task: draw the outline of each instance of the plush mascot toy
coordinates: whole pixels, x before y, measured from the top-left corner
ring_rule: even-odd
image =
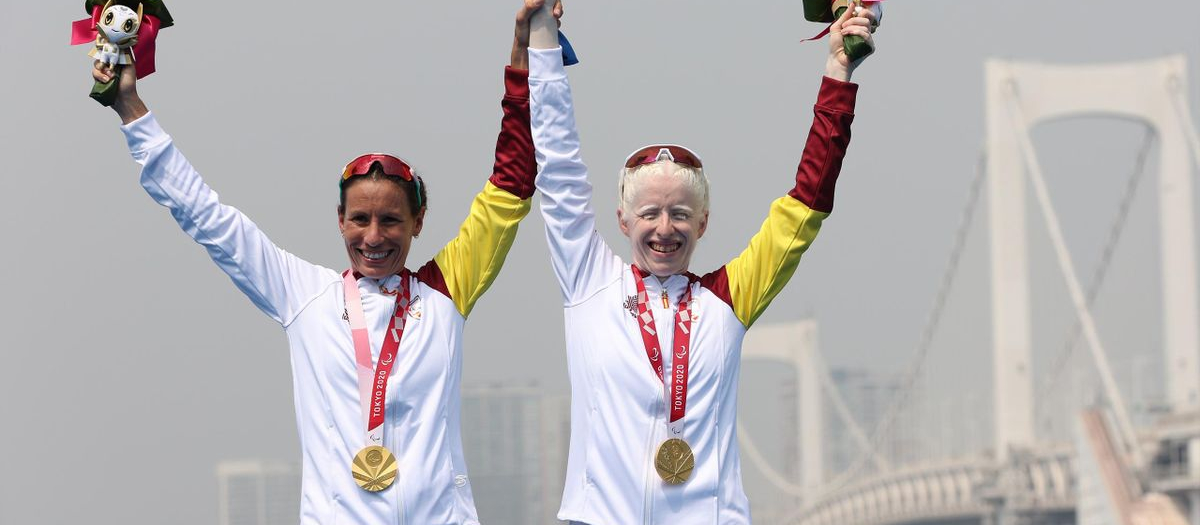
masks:
[[[130,65],[135,67],[138,79],[154,72],[154,50],[158,30],[173,25],[173,20],[161,0],[109,0],[101,5],[102,0],[86,0],[84,9],[93,16],[76,22],[72,24],[72,45],[92,43],[94,48],[88,54],[109,70]],[[117,92],[116,79],[106,84],[96,82],[89,96],[105,106],[110,106],[115,100]]]
[[[841,17],[845,10],[852,7],[860,7],[873,9],[882,18],[881,5],[878,5],[879,0],[804,0],[805,19],[814,22],[831,23]],[[851,61],[861,59],[871,52],[870,48],[862,38],[854,35],[845,37],[842,45]],[[825,31],[816,38],[822,37],[829,31]]]

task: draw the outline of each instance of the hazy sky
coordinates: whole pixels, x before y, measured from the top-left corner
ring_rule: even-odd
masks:
[[[79,2],[7,2],[11,33],[1,44],[10,74],[0,85],[0,156],[7,167],[0,183],[4,237],[0,393],[0,524],[214,523],[216,516],[215,463],[232,458],[298,459],[286,341],[279,326],[258,312],[140,187],[114,113],[91,102],[87,48],[67,46],[69,22],[85,16]],[[410,158],[427,177],[432,205],[409,265],[426,260],[454,235],[472,197],[489,174],[516,2],[238,2],[171,2],[178,25],[161,33],[157,73],[138,86],[152,112],[224,201],[245,211],[281,246],[315,263],[341,269],[348,263],[335,223],[336,175],[345,161],[364,151],[385,150]],[[991,57],[1071,63],[1125,61],[1184,54],[1192,67],[1188,90],[1196,122],[1200,3],[891,0],[879,35],[880,51],[855,74],[862,87],[834,215],[790,284],[760,323],[817,318],[823,352],[830,364],[897,374],[910,358],[935,297],[983,139],[983,60]],[[789,190],[824,62],[825,43],[797,43],[821,28],[802,19],[801,1],[695,2],[652,0],[578,0],[567,5],[566,28],[584,63],[570,70],[603,235],[624,255],[629,247],[615,226],[615,172],[624,154],[648,141],[680,141],[702,154],[713,185],[711,225],[692,264],[699,273],[716,267],[741,250],[773,199]],[[560,302],[547,259],[541,220],[535,212],[524,224],[504,271],[467,322],[465,383],[537,381],[551,391],[566,391]],[[1143,138],[1141,125],[1081,119],[1043,126],[1034,135],[1080,276],[1091,276]],[[1145,178],[1096,313],[1115,359],[1157,360],[1161,343],[1156,178]],[[991,375],[986,216],[980,207],[931,360],[931,390],[987,398]],[[1070,324],[1068,302],[1036,211],[1030,214],[1037,367],[1060,350]],[[745,402],[769,391],[744,388]],[[743,409],[749,423],[771,419]]]

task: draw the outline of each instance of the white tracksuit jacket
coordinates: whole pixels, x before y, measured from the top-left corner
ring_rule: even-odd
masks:
[[[822,85],[813,123],[792,191],[772,204],[767,219],[744,252],[719,269],[703,276],[675,275],[661,285],[656,278],[644,280],[657,321],[661,348],[670,348],[674,330],[663,328],[688,285],[696,298],[684,436],[694,450],[695,466],[690,479],[681,485],[666,485],[657,475],[652,460],[657,446],[667,438],[664,386],[648,363],[636,318],[636,287],[629,265],[617,258],[596,231],[586,167],[581,159],[570,90],[559,50],[530,50],[531,117],[539,172],[537,182],[553,265],[563,294],[568,368],[572,391],[570,448],[563,500],[558,518],[593,525],[730,525],[750,523],[749,504],[742,487],[735,428],[741,344],[746,331],[788,280],[832,207],[833,189],[848,142],[857,85],[826,78]],[[665,309],[657,299],[665,288],[671,306]]]
[[[354,347],[347,320],[341,272],[311,264],[277,247],[242,212],[222,204],[150,114],[122,128],[134,159],[143,166],[141,184],[157,202],[168,208],[182,229],[206,249],[211,257],[259,309],[284,327],[290,349],[295,405],[303,466],[300,523],[306,525],[461,525],[478,523],[461,444],[460,421],[461,339],[466,316],[495,277],[515,237],[518,223],[529,212],[535,169],[529,129],[526,71],[508,69],[494,173],[475,199],[459,233],[432,260],[411,274],[412,305],[387,391],[383,444],[397,456],[399,473],[394,485],[376,494],[361,490],[351,478],[350,461],[366,442]],[[380,285],[396,290],[400,277],[394,275],[380,282],[369,278],[358,279],[374,362],[394,307],[394,295],[381,294]]]

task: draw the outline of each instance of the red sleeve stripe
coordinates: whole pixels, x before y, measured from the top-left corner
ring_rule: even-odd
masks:
[[[814,108],[815,117],[797,170],[795,187],[788,194],[816,211],[828,213],[833,209],[835,185],[850,141],[850,127],[854,117],[853,112],[858,85],[824,77],[817,102]]]
[[[531,130],[528,79],[528,71],[505,67],[505,94],[502,100],[503,117],[500,132],[496,144],[494,169],[490,181],[497,187],[517,196],[523,200],[531,198],[535,190],[536,165]]]
[[[733,306],[726,267],[722,267],[701,277],[700,282],[701,286],[707,289],[732,308]]]
[[[423,266],[415,273],[418,280],[452,300],[454,300],[450,293],[442,272],[436,261],[432,260]]]

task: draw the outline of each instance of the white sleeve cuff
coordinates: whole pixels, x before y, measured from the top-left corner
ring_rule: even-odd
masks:
[[[531,80],[558,80],[566,77],[565,69],[563,63],[562,50],[561,46],[549,49],[535,49],[531,48],[528,50],[530,67],[529,68]]]
[[[170,138],[158,123],[152,113],[148,113],[132,122],[121,126],[121,130],[125,135],[130,152],[136,157],[141,153],[167,142]]]

